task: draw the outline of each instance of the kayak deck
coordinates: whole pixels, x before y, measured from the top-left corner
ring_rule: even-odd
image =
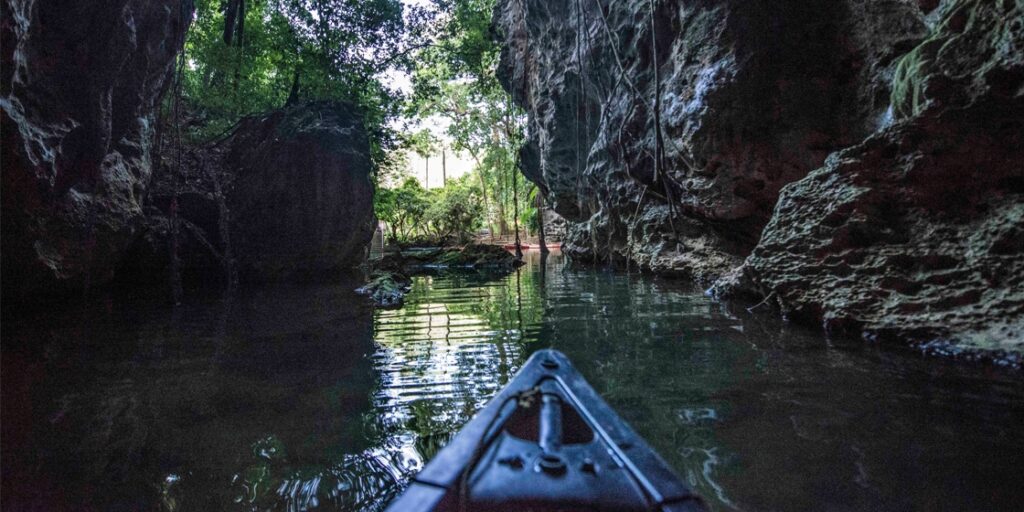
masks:
[[[608,406],[574,368],[566,356],[552,349],[537,351],[504,389],[497,394],[412,481],[407,491],[389,506],[388,512],[487,510],[576,511],[704,511],[702,501],[677,477],[665,462]]]

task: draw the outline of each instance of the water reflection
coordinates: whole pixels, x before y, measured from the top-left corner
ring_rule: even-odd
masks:
[[[374,357],[374,367],[380,377],[379,387],[374,397],[378,426],[388,447],[400,449],[411,456],[407,474],[412,474],[445,445],[452,434],[510,379],[524,359],[524,317],[535,326],[541,321],[540,311],[535,308],[523,315],[519,302],[524,296],[506,284],[509,278],[497,280],[485,274],[454,273],[416,278],[403,309],[378,311],[375,315],[375,339],[380,348]],[[536,289],[528,297],[532,305]]]
[[[5,510],[379,510],[515,372],[532,351],[550,346],[566,352],[597,389],[717,510],[1014,509],[1024,497],[1017,475],[1024,464],[1024,386],[1018,373],[952,364],[853,342],[830,341],[765,317],[735,314],[691,288],[647,277],[573,268],[555,254],[543,262],[538,253],[527,253],[528,266],[506,276],[466,273],[418,276],[403,309],[373,311],[351,293],[352,285],[242,291],[232,298],[198,296],[176,309],[147,297],[124,297],[3,322],[3,497]]]

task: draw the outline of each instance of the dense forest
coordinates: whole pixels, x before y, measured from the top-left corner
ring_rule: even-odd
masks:
[[[441,1],[409,3],[398,1],[338,2],[286,0],[200,0],[179,62],[174,94],[166,96],[162,114],[173,130],[180,130],[185,144],[202,145],[222,137],[244,117],[304,102],[337,101],[353,103],[360,108],[371,144],[376,215],[388,225],[388,237],[395,241],[468,240],[481,228],[502,237],[520,225],[537,230],[537,187],[518,176],[517,150],[523,139],[524,112],[514,105],[495,77],[500,47],[489,25],[495,1]],[[442,188],[429,190],[411,176],[408,155],[440,159],[443,151],[465,153],[475,165],[470,174],[446,182]],[[436,122],[443,118],[444,128],[423,128],[423,121]],[[396,77],[409,84],[404,90],[393,83]]]

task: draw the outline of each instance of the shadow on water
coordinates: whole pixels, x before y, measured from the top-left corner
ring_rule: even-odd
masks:
[[[593,385],[718,510],[1014,510],[1024,498],[1018,475],[1024,463],[1024,387],[1020,374],[932,359],[854,342],[831,341],[767,317],[733,314],[698,291],[671,281],[568,267],[557,253],[544,260],[529,251],[526,266],[507,276],[472,273],[438,273],[417,277],[402,309],[371,311],[348,285],[245,290],[232,297],[199,297],[175,309],[154,298],[122,297],[3,323],[3,497],[5,510],[373,510],[382,508],[484,403],[509,380],[532,351],[550,346],[566,352]]]

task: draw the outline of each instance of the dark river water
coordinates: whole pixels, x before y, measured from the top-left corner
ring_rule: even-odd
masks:
[[[9,315],[2,327],[2,506],[4,510],[190,511],[195,510],[379,510],[514,373],[534,349],[553,347],[566,353],[600,393],[717,510],[1024,510],[1024,380],[1020,373],[922,357],[913,352],[833,340],[746,312],[734,313],[681,283],[571,267],[555,254],[543,264],[531,252],[528,265],[507,277],[453,274],[418,277],[404,309],[373,311],[344,284],[262,289],[225,296],[195,292],[176,309],[159,296],[118,294],[48,313]]]

